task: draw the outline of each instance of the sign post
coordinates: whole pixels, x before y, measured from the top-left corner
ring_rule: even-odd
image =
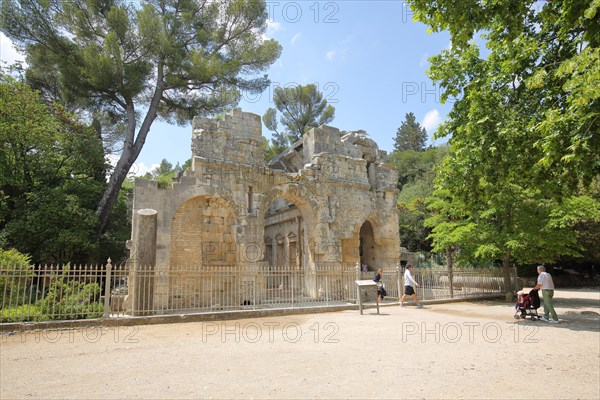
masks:
[[[372,280],[356,280],[355,282],[357,286],[357,294],[359,305],[360,314],[362,315],[363,313],[363,306],[361,293],[361,289],[367,289],[373,288],[375,292],[375,296],[377,300],[377,283]],[[376,299],[377,309],[377,314],[379,314],[379,304]]]

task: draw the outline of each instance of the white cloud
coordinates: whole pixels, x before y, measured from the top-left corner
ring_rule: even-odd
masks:
[[[269,19],[266,23],[267,23],[267,28],[265,32],[262,36],[263,39],[266,40],[273,38],[274,34],[281,29],[282,25],[280,22],[277,22]]]
[[[149,167],[144,164],[139,162],[133,164],[128,174],[128,175],[133,176],[144,176],[145,174],[154,170],[160,166],[160,164],[153,164]],[[110,165],[114,168],[120,157],[119,155],[110,154],[106,156],[106,158]]]
[[[336,53],[335,50],[331,50],[326,53],[326,58],[330,61],[332,61],[335,57]]]
[[[299,39],[301,37],[301,33],[296,33],[291,40],[291,44],[294,45],[297,39]]]
[[[281,24],[282,23],[271,20],[267,20],[267,30],[270,30],[274,32],[279,30],[281,28]]]
[[[427,131],[431,136],[437,129],[437,128],[442,121],[439,111],[436,109],[434,109],[428,112],[427,112],[421,124]]]
[[[129,174],[133,174],[135,176],[142,176],[149,172],[150,172],[160,167],[160,164],[153,164],[149,167],[148,167],[143,163],[134,163],[131,168]]]
[[[15,48],[12,42],[9,38],[4,35],[4,33],[0,32],[0,61],[5,62],[9,65],[14,63],[17,61],[25,61],[24,56],[19,53]]]

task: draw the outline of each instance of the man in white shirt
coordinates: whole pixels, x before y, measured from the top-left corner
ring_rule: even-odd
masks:
[[[413,286],[419,287],[419,284],[413,279],[412,274],[413,267],[409,264],[406,269],[404,274],[404,278],[405,288],[404,294],[401,299],[401,306],[404,307],[404,302],[407,296],[412,296],[418,308],[422,308],[422,305],[418,302],[416,293]]]
[[[553,303],[554,287],[553,281],[551,275],[547,273],[544,266],[541,265],[537,267],[538,277],[537,284],[533,289],[541,289],[542,291],[544,306],[544,315],[541,320],[552,323],[558,323],[558,317],[554,309]],[[549,317],[553,317],[550,321]]]

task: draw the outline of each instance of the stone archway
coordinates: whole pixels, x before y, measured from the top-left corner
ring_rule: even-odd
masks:
[[[176,211],[171,222],[170,261],[171,267],[190,267],[222,265],[235,265],[237,261],[235,230],[235,211],[224,199],[214,196],[197,196],[183,203]]]
[[[236,229],[234,208],[224,199],[216,196],[203,195],[192,198],[180,205],[174,214],[171,223],[169,282],[169,308],[177,310],[194,309],[220,304],[226,306],[234,305],[236,285],[232,277],[215,275],[213,267],[237,267]],[[194,274],[190,275],[191,270]]]
[[[305,270],[314,264],[310,246],[315,244],[314,234],[315,228],[315,216],[313,210],[317,208],[311,201],[310,196],[303,197],[304,191],[298,189],[297,185],[291,185],[287,184],[273,188],[270,192],[261,199],[259,216],[263,219],[264,237],[270,239],[265,244],[265,259],[273,266],[279,268]]]
[[[274,277],[268,281],[268,287],[295,293],[294,296],[316,296],[317,291],[315,277],[316,264],[314,254],[314,247],[318,245],[315,238],[315,216],[313,210],[315,210],[314,199],[304,190],[299,190],[298,185],[288,184],[275,187],[261,199],[261,205],[259,216],[263,218],[264,223],[265,251],[265,258]],[[277,278],[278,273],[289,278],[283,279]]]

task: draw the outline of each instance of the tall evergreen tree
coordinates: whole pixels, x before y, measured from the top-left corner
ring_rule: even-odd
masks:
[[[415,116],[412,112],[406,113],[405,119],[397,131],[394,145],[395,151],[403,151],[407,150],[424,151],[427,140],[427,130],[417,122]]]
[[[99,216],[98,231],[102,232],[122,184],[141,151],[154,120],[158,117],[170,122],[187,123],[195,116],[221,112],[237,104],[241,90],[258,94],[270,84],[267,75],[259,75],[279,57],[282,48],[275,40],[263,40],[268,14],[263,0],[234,0],[225,2],[208,0],[143,0],[139,1],[119,0],[92,1],[88,0],[5,0],[1,2],[0,27],[7,36],[26,51],[30,72],[37,84],[52,86],[46,91],[55,94],[58,88],[64,101],[77,104],[89,111],[99,111],[109,116],[111,132],[121,132],[121,154],[96,210]]]

